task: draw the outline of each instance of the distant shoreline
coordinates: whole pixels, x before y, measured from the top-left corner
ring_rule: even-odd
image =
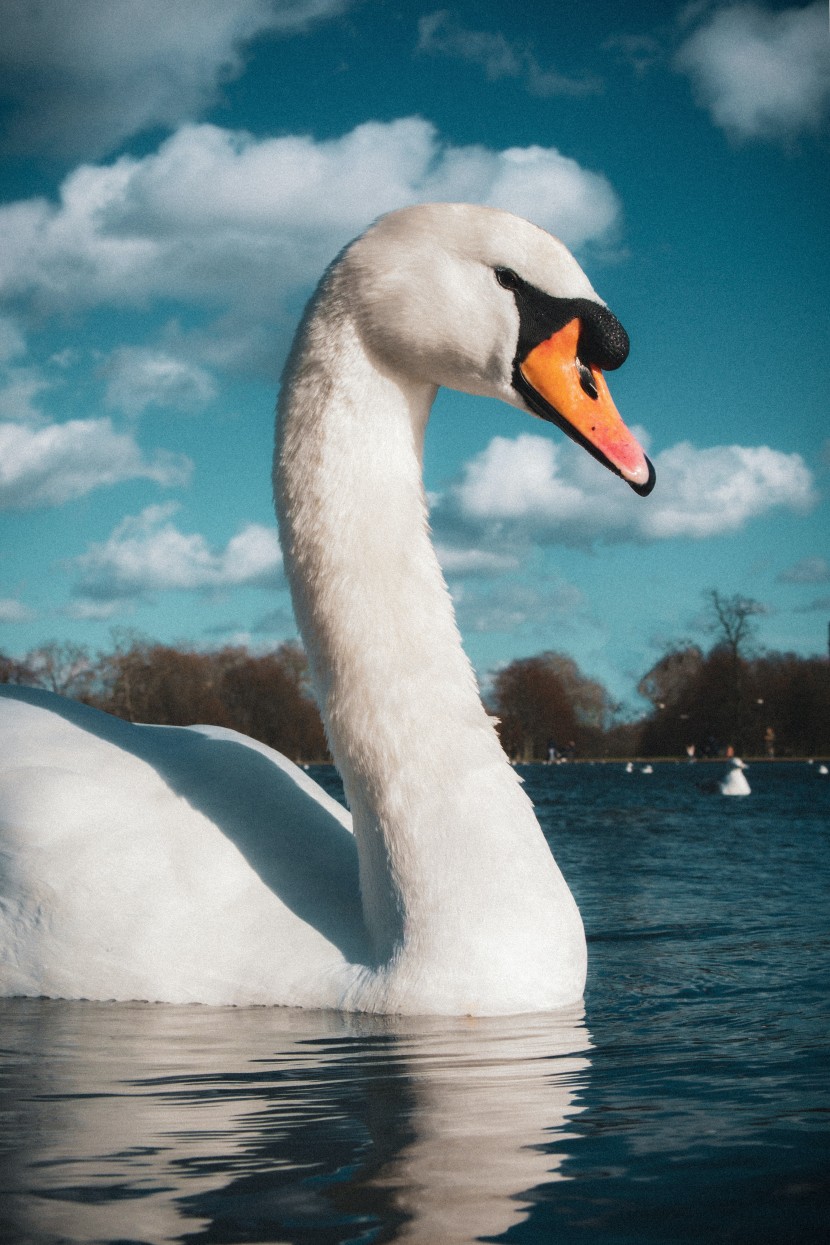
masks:
[[[691,759],[685,756],[661,756],[633,755],[616,757],[576,757],[565,760],[550,762],[539,759],[524,761],[510,761],[513,766],[537,766],[552,767],[572,765],[656,764],[687,765],[729,764],[734,758],[724,756],[716,757],[698,757]],[[830,764],[830,754],[817,754],[811,757],[797,756],[768,757],[744,754],[740,758],[746,765],[779,764]],[[294,762],[302,767],[336,767],[333,761],[313,761],[311,762]]]
[[[692,759],[685,756],[663,756],[634,755],[617,757],[576,757],[561,761],[550,762],[542,760],[520,761],[510,763],[517,765],[536,765],[549,766],[579,764],[620,764],[633,763],[698,765],[731,763],[733,757],[696,757]],[[796,756],[768,757],[741,753],[740,757],[747,765],[801,763],[806,765],[812,762],[818,764],[830,762],[830,756],[821,754],[808,757]]]

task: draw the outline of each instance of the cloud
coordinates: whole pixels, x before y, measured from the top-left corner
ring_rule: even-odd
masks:
[[[4,623],[8,624],[29,622],[33,620],[36,616],[30,608],[15,599],[6,598],[0,600],[0,624]]]
[[[593,76],[577,78],[568,77],[553,70],[542,70],[530,48],[513,45],[499,32],[476,31],[463,27],[445,9],[420,17],[418,24],[418,52],[432,55],[442,55],[476,64],[482,67],[490,80],[505,78],[522,79],[528,91],[539,98],[563,95],[576,96],[596,93],[602,90],[602,83]]]
[[[275,529],[254,523],[248,524],[220,550],[212,550],[201,533],[182,533],[171,520],[178,507],[172,504],[148,507],[136,516],[128,516],[117,526],[106,541],[93,545],[69,564],[77,576],[72,595],[83,602],[104,603],[145,599],[165,590],[206,591],[245,586],[276,588],[281,584],[282,558]]]
[[[31,423],[42,422],[41,414],[35,403],[39,395],[51,387],[51,383],[36,369],[21,362],[27,353],[27,344],[24,336],[16,321],[9,317],[0,315],[0,421],[7,420]]]
[[[159,450],[148,460],[130,434],[115,432],[109,419],[88,419],[36,427],[10,423],[0,424],[0,509],[24,509],[60,505],[85,495],[95,489],[138,478],[148,479],[164,486],[183,485],[189,478],[192,465],[184,456]]]
[[[584,595],[575,585],[559,580],[550,580],[543,577],[527,583],[514,579],[505,579],[484,589],[465,585],[455,587],[453,594],[459,624],[465,632],[513,634],[522,628],[530,627],[537,631],[548,626],[553,619],[557,619],[559,631],[575,614],[583,612],[586,604]]]
[[[437,544],[436,553],[443,572],[448,577],[455,579],[473,577],[486,577],[516,569],[518,565],[518,559],[514,556],[474,547],[466,547]]]
[[[620,218],[620,202],[608,181],[552,148],[536,146],[495,151],[481,146],[458,147],[442,142],[431,123],[416,117],[361,125],[339,138],[318,142],[307,135],[260,139],[208,125],[185,126],[145,158],[123,157],[108,165],[81,165],[64,180],[57,203],[38,198],[0,206],[0,296],[17,300],[39,316],[103,306],[144,308],[156,300],[203,308],[216,318],[212,329],[214,358],[228,357],[248,339],[273,368],[275,325],[281,307],[294,322],[297,294],[305,294],[340,248],[381,213],[414,201],[467,200],[512,210],[553,231],[574,249],[611,238]]]
[[[767,447],[719,446],[698,450],[690,442],[683,442],[657,455],[656,466],[664,482],[664,499],[659,499],[653,513],[640,525],[644,535],[653,539],[687,536],[702,538],[739,530],[750,520],[780,506],[804,513],[817,502],[811,473],[799,454],[786,454]]]
[[[823,557],[816,556],[804,558],[790,567],[782,571],[777,577],[778,582],[794,584],[814,584],[830,582],[830,562]]]
[[[676,67],[690,76],[702,105],[708,108],[714,122],[738,139],[767,139],[793,136],[801,131],[818,128],[830,107],[830,57],[828,53],[827,4],[818,2],[805,7],[772,11],[751,3],[719,9],[685,41],[677,53]]]
[[[77,621],[106,621],[122,611],[123,602],[117,601],[97,601],[82,599],[70,601],[61,611],[63,615]]]
[[[196,410],[206,405],[216,396],[216,387],[212,378],[204,369],[161,350],[130,347],[122,347],[113,352],[106,366],[107,383],[105,400],[110,407],[118,408],[130,416],[137,416],[150,406],[186,411]]]
[[[58,0],[36,5],[30,0],[5,0],[3,7],[3,38],[0,44],[0,93],[12,107],[5,126],[7,150],[42,150],[61,157],[100,156],[112,151],[123,139],[152,127],[172,128],[201,114],[218,99],[220,85],[238,76],[244,68],[243,44],[266,32],[292,33],[346,9],[349,0],[176,0]]]
[[[53,385],[37,369],[30,367],[11,367],[6,369],[0,384],[0,419],[31,424],[42,423],[42,415],[36,401],[40,394],[50,389]]]
[[[778,506],[805,511],[816,501],[811,474],[799,454],[785,454],[766,447],[719,446],[700,450],[685,441],[656,455],[657,491],[645,502],[572,445],[525,433],[515,439],[497,437],[465,466],[460,477],[434,507],[432,520],[438,535],[447,540],[486,529],[490,539],[506,544],[535,541],[587,547],[597,542],[651,542],[676,538],[706,538],[739,530],[749,521]]]

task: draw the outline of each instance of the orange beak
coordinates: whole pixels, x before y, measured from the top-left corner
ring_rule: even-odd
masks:
[[[615,406],[601,370],[579,359],[578,350],[581,327],[580,320],[576,317],[549,338],[533,348],[517,367],[518,389],[535,413],[555,423],[569,436],[605,465],[628,482],[634,490],[644,496],[651,492],[655,481],[654,469],[637,441],[624,423]]]

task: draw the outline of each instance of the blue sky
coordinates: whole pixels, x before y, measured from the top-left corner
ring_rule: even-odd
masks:
[[[568,652],[617,699],[636,705],[635,683],[670,643],[686,637],[705,644],[705,591],[750,595],[766,608],[757,621],[761,645],[807,654],[825,652],[830,604],[827,284],[830,273],[830,54],[827,4],[711,4],[420,3],[377,0],[51,0],[5,0],[0,66],[3,170],[0,212],[0,651],[18,655],[54,637],[108,649],[114,626],[164,641],[268,647],[295,635],[270,499],[272,415],[280,368],[301,308],[329,259],[382,212],[417,200],[462,199],[508,207],[560,235],[633,339],[629,362],[609,379],[620,413],[647,441],[659,475],[656,491],[644,501],[549,427],[496,403],[440,392],[430,428],[425,468],[436,537],[468,650],[483,681],[502,663],[550,648]]]

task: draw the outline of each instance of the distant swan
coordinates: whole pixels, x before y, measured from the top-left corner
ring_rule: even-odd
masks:
[[[352,818],[296,767],[262,745],[222,728],[138,727],[35,689],[5,688],[0,709],[0,992],[8,994],[239,1004],[280,1004],[400,1013],[491,1014],[552,1009],[581,998],[587,955],[581,917],[480,699],[429,534],[421,469],[423,437],[438,385],[499,399],[551,421],[644,495],[653,486],[653,469],[613,406],[601,371],[624,362],[628,337],[564,246],[544,231],[507,213],[465,205],[427,205],[390,213],[349,246],[326,273],[304,317],[284,373],[278,414],[274,482],[286,570],[332,752],[344,780]]]
[[[718,788],[721,794],[729,796],[742,796],[751,794],[751,789],[744,772],[747,767],[741,758],[732,758],[730,767],[724,777],[719,781]]]

